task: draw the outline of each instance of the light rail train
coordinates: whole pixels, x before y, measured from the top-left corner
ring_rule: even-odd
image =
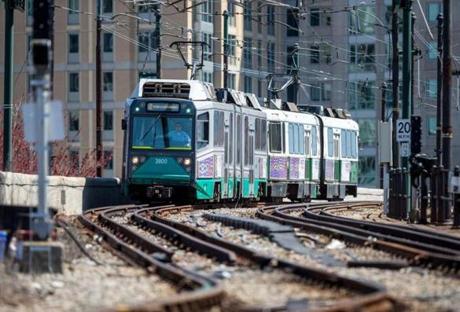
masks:
[[[261,105],[255,95],[229,89],[214,89],[213,84],[192,80],[141,79],[131,97],[127,100],[123,122],[124,135],[123,186],[126,194],[136,199],[165,199],[189,201],[233,201],[266,200],[279,201],[286,198],[296,201],[306,201],[314,199],[342,200],[347,194],[356,196],[358,175],[358,148],[359,126],[345,111],[314,106],[305,112],[299,112],[294,104],[270,101]]]

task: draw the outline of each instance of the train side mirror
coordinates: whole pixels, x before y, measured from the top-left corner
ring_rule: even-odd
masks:
[[[127,123],[126,119],[122,119],[121,122],[121,126],[122,130],[126,130],[127,128]]]

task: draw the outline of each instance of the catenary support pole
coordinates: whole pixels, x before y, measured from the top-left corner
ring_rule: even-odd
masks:
[[[451,56],[452,52],[451,43],[451,30],[452,26],[451,19],[451,0],[443,0],[443,14],[444,18],[443,33],[443,91],[442,100],[443,104],[442,113],[442,149],[443,153],[442,158],[442,164],[446,171],[450,170],[451,164],[451,143],[453,135],[453,132],[451,124],[451,96],[452,72]],[[450,219],[450,196],[448,186],[448,174],[444,174],[443,178],[444,180],[443,199],[443,203],[442,205],[445,218]]]
[[[396,130],[396,123],[398,118],[400,114],[399,97],[399,50],[398,46],[399,38],[399,27],[398,18],[399,0],[393,0],[392,9],[392,87],[393,101],[392,124],[392,128]],[[392,131],[392,164],[393,168],[399,168],[399,146],[396,140],[396,131]]]
[[[442,142],[441,138],[442,126],[442,70],[443,44],[443,15],[439,14],[437,18],[438,22],[437,26],[438,28],[438,46],[437,69],[437,100],[436,123],[436,159],[437,157],[436,163],[438,167],[442,164]]]
[[[12,170],[12,119],[13,97],[13,82],[14,52],[13,54],[14,46],[14,9],[11,0],[5,0],[5,30],[4,73],[4,90],[3,113],[3,169],[4,171],[8,171]]]
[[[155,13],[156,23],[155,34],[157,51],[156,64],[156,78],[160,79],[161,77],[161,60],[162,56],[161,45],[161,28],[160,30],[161,24],[161,19],[160,6],[157,6]]]
[[[411,63],[412,55],[412,0],[405,0],[403,6],[403,74],[403,80],[402,113],[402,119],[409,119],[412,113],[411,110],[411,104],[412,98],[411,94],[412,86],[411,88],[412,80],[412,61]],[[402,207],[406,209],[406,215],[410,214],[411,206],[411,181],[409,173],[410,169],[409,156],[402,156],[402,166],[406,171],[407,177],[405,180],[405,192],[403,193],[406,198],[406,207]]]
[[[382,88],[381,92],[381,110],[380,114],[382,123],[386,121],[385,115],[386,117],[386,98],[387,86],[386,82],[383,82],[381,88]],[[383,163],[380,159],[380,188],[384,188],[384,175],[386,174],[385,169],[385,163]]]
[[[101,63],[101,17],[102,19],[101,12],[101,0],[98,0],[96,4],[96,12],[97,10],[96,18],[96,176],[101,178],[102,174],[102,159],[103,155],[102,136],[102,83],[101,78],[102,74]]]
[[[224,44],[223,48],[224,52],[223,58],[224,64],[224,84],[224,88],[228,88],[228,55],[229,51],[228,32],[228,20],[229,16],[227,10],[225,10],[223,14],[224,19],[223,23],[225,24],[223,25],[224,31]]]

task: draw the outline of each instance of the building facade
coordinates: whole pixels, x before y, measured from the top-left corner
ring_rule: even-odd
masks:
[[[224,12],[228,12],[228,87],[254,93],[261,98],[267,97],[267,74],[276,74],[277,87],[287,81],[296,61],[298,66],[300,82],[297,100],[299,105],[320,105],[347,108],[360,125],[360,185],[379,186],[379,171],[377,127],[381,118],[382,86],[384,82],[391,86],[389,50],[392,46],[389,31],[391,24],[391,0],[377,1],[347,0],[225,1],[208,0],[203,3],[189,0],[180,2],[175,6],[161,6],[161,18],[158,23],[154,1],[127,1],[101,0],[102,27],[103,127],[103,144],[105,153],[111,159],[104,168],[104,176],[121,176],[123,135],[121,127],[125,99],[130,95],[140,77],[157,77],[157,50],[161,50],[161,78],[190,78],[191,71],[185,68],[183,61],[171,43],[180,40],[205,41],[207,45],[204,50],[204,66],[197,77],[222,88],[224,81]],[[55,13],[53,97],[65,103],[67,138],[71,157],[82,163],[96,145],[95,79],[96,1],[84,0],[56,1]],[[436,68],[436,18],[441,9],[441,0],[422,0],[421,4],[434,38],[430,37],[418,6],[414,5],[416,16],[416,46],[423,52],[416,64],[414,91],[414,110],[424,118],[423,137],[424,151],[432,155],[435,144]],[[15,88],[14,93],[15,103],[27,102],[31,71],[29,47],[32,30],[32,0],[27,0],[25,13],[15,12]],[[184,58],[190,63],[199,59],[200,48],[184,47]],[[3,73],[4,49],[0,49],[0,97],[3,97]],[[280,95],[286,100],[295,102],[293,86]],[[453,121],[458,115],[458,100],[452,102]],[[460,141],[454,137],[453,155],[460,152]],[[454,78],[454,99],[458,99],[459,86]],[[3,1],[0,5],[0,25],[4,23]],[[387,93],[386,105],[391,107],[391,87]],[[454,43],[460,39],[460,33],[452,31]],[[298,43],[298,61],[291,56]],[[458,56],[460,45],[454,44],[453,54]],[[454,132],[460,131],[460,125],[454,123]],[[4,32],[0,28],[0,40],[4,41]],[[387,108],[385,117],[389,119],[391,110]],[[459,18],[454,13],[453,24]],[[158,40],[157,23],[160,36]]]

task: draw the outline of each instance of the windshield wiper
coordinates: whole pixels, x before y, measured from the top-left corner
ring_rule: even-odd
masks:
[[[144,134],[140,139],[139,141],[143,141],[144,138],[148,135],[155,125],[156,123],[162,115],[163,114],[159,114],[156,119],[155,119],[150,127]]]

